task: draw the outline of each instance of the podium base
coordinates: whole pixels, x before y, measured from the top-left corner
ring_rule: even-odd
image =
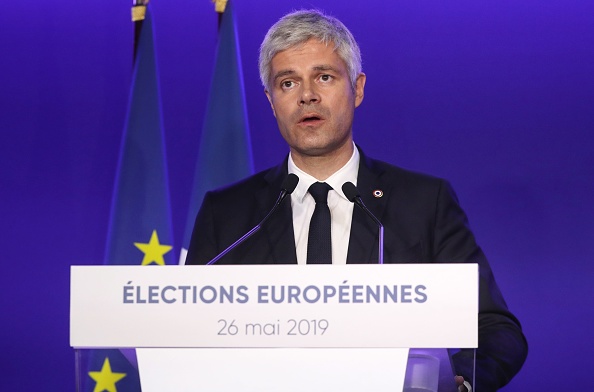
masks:
[[[361,349],[351,348],[199,348],[165,349],[147,348],[137,350],[142,392],[158,392],[169,390],[180,392],[189,391],[225,391],[260,392],[265,391],[300,392],[304,391],[317,392],[337,391],[348,392],[373,391],[377,392],[402,391],[403,387],[408,353],[408,349],[397,348]]]

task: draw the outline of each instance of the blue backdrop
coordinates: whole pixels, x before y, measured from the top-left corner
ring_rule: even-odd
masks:
[[[346,23],[360,42],[367,76],[366,97],[356,114],[354,137],[367,154],[395,164],[447,178],[452,182],[510,306],[522,322],[531,348],[525,368],[504,391],[560,391],[570,384],[581,390],[594,390],[590,369],[594,350],[594,295],[592,290],[594,225],[594,2],[574,0],[456,1],[234,0],[256,171],[277,163],[287,152],[257,77],[257,49],[268,27],[291,9],[314,6],[326,10]],[[0,305],[0,389],[8,391],[74,391],[74,356],[69,344],[69,265],[102,263],[107,233],[110,206],[132,72],[132,27],[129,2],[110,0],[91,2],[65,0],[58,2],[3,1],[0,5],[0,194],[1,240]],[[152,1],[169,167],[175,246],[181,243],[215,53],[217,17],[209,0]]]

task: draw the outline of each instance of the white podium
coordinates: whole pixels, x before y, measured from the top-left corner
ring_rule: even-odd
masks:
[[[77,362],[84,361],[86,349],[136,349],[142,391],[378,391],[455,391],[452,366],[445,348],[474,349],[478,344],[478,266],[474,264],[369,265],[173,266],[162,267],[122,266],[73,266],[71,270],[71,302],[70,343],[77,351]],[[82,363],[77,363],[78,380],[88,379],[89,373]],[[428,386],[416,383],[418,377],[431,379]]]

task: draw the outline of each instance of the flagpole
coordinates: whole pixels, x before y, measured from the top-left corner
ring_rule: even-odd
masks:
[[[220,31],[220,29],[222,21],[222,17],[226,7],[228,0],[212,0],[212,1],[215,5],[215,10],[218,14],[218,27]]]
[[[137,52],[139,39],[142,26],[146,13],[146,6],[150,0],[133,0],[133,5],[131,11],[132,20],[134,23],[134,35],[133,58],[133,64],[135,63],[136,59]]]

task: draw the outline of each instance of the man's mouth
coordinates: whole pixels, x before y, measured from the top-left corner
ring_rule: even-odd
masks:
[[[314,116],[312,117],[307,117],[302,120],[304,122],[309,122],[321,119],[318,117]]]
[[[322,117],[316,114],[310,114],[312,115],[307,115],[302,117],[299,122],[299,123],[303,124],[314,123],[318,121],[322,120]]]

